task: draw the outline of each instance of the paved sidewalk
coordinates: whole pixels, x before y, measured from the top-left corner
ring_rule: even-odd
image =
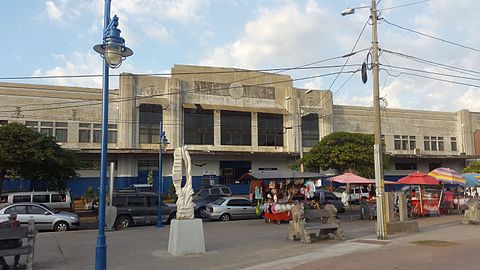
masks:
[[[382,245],[375,241],[368,242],[356,241],[360,239],[375,239],[374,221],[360,220],[341,220],[347,241],[323,240],[308,244],[286,240],[288,224],[265,224],[262,219],[226,222],[203,222],[207,252],[203,254],[174,257],[167,252],[168,242],[169,226],[158,229],[153,226],[136,227],[121,231],[107,232],[107,253],[109,269],[215,269],[294,269],[303,264],[310,267],[302,269],[318,269],[318,260],[322,260],[321,265],[330,260],[330,268],[337,264],[336,269],[367,269],[356,264],[356,268],[348,268],[338,267],[338,256],[349,256],[347,261],[356,256],[364,259],[362,253],[375,253],[404,246],[415,240],[432,239],[459,241],[468,241],[480,238],[480,227],[474,226],[460,225],[461,216],[447,216],[420,219],[421,232],[417,234],[408,234],[391,236],[388,245]],[[38,234],[35,253],[35,269],[93,269],[94,265],[97,230],[84,230],[61,233],[49,232]],[[395,269],[394,268],[371,268],[369,269]]]

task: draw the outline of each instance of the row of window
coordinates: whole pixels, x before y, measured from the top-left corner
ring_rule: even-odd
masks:
[[[413,150],[417,148],[416,140],[416,136],[402,135],[394,135],[394,150]],[[423,140],[424,142],[424,150],[431,151],[445,151],[445,144],[444,137],[432,136],[424,136]],[[457,144],[456,137],[450,137],[450,151],[457,151]]]
[[[398,162],[400,163],[395,163],[395,170],[418,171],[417,165],[417,163],[413,162]],[[442,164],[440,163],[430,163],[428,164],[429,168],[429,171],[431,171],[437,168],[442,167]]]

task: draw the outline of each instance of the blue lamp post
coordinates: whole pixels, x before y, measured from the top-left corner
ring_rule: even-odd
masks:
[[[96,270],[102,270],[106,269],[106,250],[105,227],[106,189],[107,148],[108,138],[108,109],[109,87],[109,68],[115,68],[119,67],[125,58],[132,55],[133,51],[124,45],[125,41],[120,36],[121,31],[117,29],[118,23],[118,17],[114,16],[112,20],[110,17],[110,4],[111,0],[105,0],[104,21],[103,43],[94,46],[94,50],[104,59],[103,64],[102,108],[102,132],[101,155],[100,190],[99,219],[98,231],[96,248],[95,267]]]
[[[159,145],[160,143],[159,150],[159,173],[158,194],[158,205],[157,222],[156,226],[157,228],[161,228],[163,227],[162,218],[162,202],[163,182],[163,175],[162,166],[163,162],[162,157],[162,153],[164,149],[168,144],[168,141],[166,137],[165,133],[163,129],[163,124],[161,120],[160,123],[160,136]]]

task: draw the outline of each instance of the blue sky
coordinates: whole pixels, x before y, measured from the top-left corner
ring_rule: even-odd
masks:
[[[120,18],[120,28],[128,46],[134,50],[134,55],[126,60],[120,69],[111,72],[152,73],[168,73],[174,64],[202,65],[257,69],[293,67],[340,56],[350,53],[369,16],[369,9],[358,9],[355,14],[343,17],[339,13],[347,7],[369,6],[369,0],[263,0],[112,0],[112,15],[117,14]],[[433,0],[400,7],[419,0],[380,0],[378,6],[381,11],[379,25],[379,46],[384,50],[380,58],[382,69],[380,73],[380,94],[387,102],[389,108],[452,111],[463,109],[480,111],[480,62],[480,36],[477,31],[480,27],[480,18],[476,13],[480,8],[480,1],[462,0]],[[0,78],[28,76],[101,74],[101,59],[91,48],[101,42],[102,34],[104,1],[100,0],[21,0],[3,0],[0,4],[0,31],[3,56],[0,68]],[[372,77],[363,85],[358,71],[349,81],[350,72],[357,71],[369,52],[363,51],[351,57],[343,73],[334,82],[335,76],[321,76],[330,73],[338,72],[340,68],[326,68],[325,66],[339,66],[345,62],[345,57],[314,64],[317,68],[284,72],[296,79],[312,76],[321,77],[295,81],[294,85],[298,87],[333,90],[335,104],[372,106]],[[17,80],[0,81],[96,87],[101,87],[101,77],[93,78]],[[354,50],[362,50],[370,47],[371,27],[367,25]],[[446,43],[393,26],[387,22],[469,47],[470,49]],[[451,66],[450,70],[428,63],[411,60],[410,56]],[[112,79],[111,86],[118,86],[118,81]],[[459,74],[459,68],[469,70]],[[391,52],[403,53],[402,57]],[[433,80],[424,76],[438,78]]]

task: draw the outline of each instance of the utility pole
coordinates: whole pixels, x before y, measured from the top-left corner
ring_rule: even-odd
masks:
[[[379,92],[379,73],[378,50],[377,16],[376,0],[372,0],[370,9],[372,22],[372,64],[373,86],[373,98],[374,120],[374,132],[375,140],[374,151],[375,173],[376,196],[377,212],[377,239],[387,239],[385,203],[384,188],[383,159],[382,154],[381,123],[380,101]]]

